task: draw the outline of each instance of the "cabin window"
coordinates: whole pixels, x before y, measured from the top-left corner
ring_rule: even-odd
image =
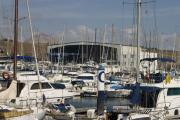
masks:
[[[148,117],[144,117],[142,118],[136,118],[131,120],[150,120],[152,119]]]
[[[25,83],[18,83],[17,86],[17,88],[19,92],[18,91],[17,96],[18,98],[20,94],[25,85]]]
[[[42,90],[43,89],[48,89],[52,87],[48,84],[50,83],[41,83]],[[39,84],[40,83],[35,83],[31,86],[31,90],[40,89]]]
[[[93,76],[78,76],[77,79],[89,80],[93,80]]]
[[[48,84],[50,83],[42,83],[42,89],[48,89],[52,87]]]
[[[167,94],[168,96],[179,95],[180,95],[180,88],[169,88]]]
[[[31,86],[31,90],[39,89],[39,83],[35,83]]]
[[[0,66],[0,69],[3,70],[5,69],[5,66]]]
[[[57,83],[59,84],[55,83],[51,83],[52,87],[56,89],[65,89],[65,85],[63,84],[61,84]]]

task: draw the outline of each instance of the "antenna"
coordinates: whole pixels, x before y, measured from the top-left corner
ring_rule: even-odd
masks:
[[[146,4],[155,2],[157,0],[153,0],[149,1],[144,1],[142,2],[141,0],[141,4]],[[133,5],[138,3],[136,2],[127,2],[123,1],[123,4],[132,4]]]

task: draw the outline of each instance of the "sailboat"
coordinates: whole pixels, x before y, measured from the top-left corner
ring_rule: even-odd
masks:
[[[14,26],[14,69],[13,73],[14,77],[9,87],[5,90],[1,92],[0,93],[0,103],[2,104],[1,107],[2,107],[0,111],[0,119],[17,120],[35,120],[43,119],[45,115],[45,113],[42,109],[38,109],[38,107],[33,107],[32,109],[29,103],[28,105],[30,106],[26,107],[22,107],[16,106],[15,101],[16,103],[16,99],[19,93],[19,91],[18,87],[20,87],[20,86],[17,79],[17,61],[16,59],[17,55],[17,51],[18,33],[18,0],[15,0],[15,9]],[[27,2],[28,4],[28,1]]]

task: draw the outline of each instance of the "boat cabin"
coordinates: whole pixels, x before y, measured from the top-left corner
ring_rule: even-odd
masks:
[[[140,83],[142,84],[138,87],[136,88],[139,88],[133,91],[132,99],[132,103],[133,103],[140,106],[141,108],[150,109],[155,111],[160,110],[164,110],[164,109],[168,110],[168,116],[179,115],[180,115],[180,95],[180,80],[178,79],[179,80],[175,79],[177,80],[172,80],[171,83],[164,83],[166,82],[150,84],[146,83]]]
[[[20,74],[22,75],[18,75],[17,78],[19,82],[18,89],[19,89],[18,96],[18,97],[23,99],[24,100],[28,98],[34,100],[40,99],[42,96],[43,95],[44,95],[47,101],[50,102],[57,102],[58,99],[63,98],[71,98],[73,97],[73,93],[68,91],[64,86],[51,85],[51,84],[45,77],[41,76],[39,76],[39,81],[37,75],[29,74]],[[41,88],[40,90],[40,86],[41,84]]]

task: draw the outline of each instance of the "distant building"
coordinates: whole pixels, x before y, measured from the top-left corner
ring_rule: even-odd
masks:
[[[118,44],[111,44],[105,43],[103,44],[95,42],[87,42],[89,43],[81,42],[73,42],[69,43],[65,43],[64,45],[54,45],[48,46],[48,51],[49,59],[55,62],[60,61],[62,61],[64,57],[64,63],[74,62],[75,63],[84,63],[90,61],[94,61],[98,63],[106,62],[111,63],[116,63],[117,65],[118,59],[118,50],[117,50],[119,46]]]
[[[132,46],[128,46],[117,44],[103,43],[105,44],[100,43],[88,42],[74,42],[70,43],[67,43],[63,45],[52,45],[48,46],[48,51],[49,59],[55,62],[62,61],[63,59],[63,54],[64,56],[64,62],[65,64],[70,62],[73,63],[84,63],[88,61],[95,61],[96,63],[100,63],[105,62],[108,64],[117,64],[121,66],[122,66],[123,69],[127,69],[128,70],[134,68],[136,68],[137,54],[137,47]],[[157,57],[157,53],[155,52],[150,52],[145,49],[140,48],[140,59],[148,57]]]
[[[137,63],[137,47],[133,46],[120,46],[118,50],[120,51],[118,51],[119,55],[118,54],[119,58],[120,64],[121,65],[123,69],[128,70],[129,70],[134,68],[135,70]],[[157,57],[157,51],[148,51],[148,50],[144,48],[140,48],[139,59],[140,60],[144,58],[150,58]],[[151,67],[152,70],[157,64],[157,61],[155,64],[154,63],[152,67],[151,65],[152,69]],[[140,62],[140,69],[141,71],[142,67],[141,65],[142,65]]]

